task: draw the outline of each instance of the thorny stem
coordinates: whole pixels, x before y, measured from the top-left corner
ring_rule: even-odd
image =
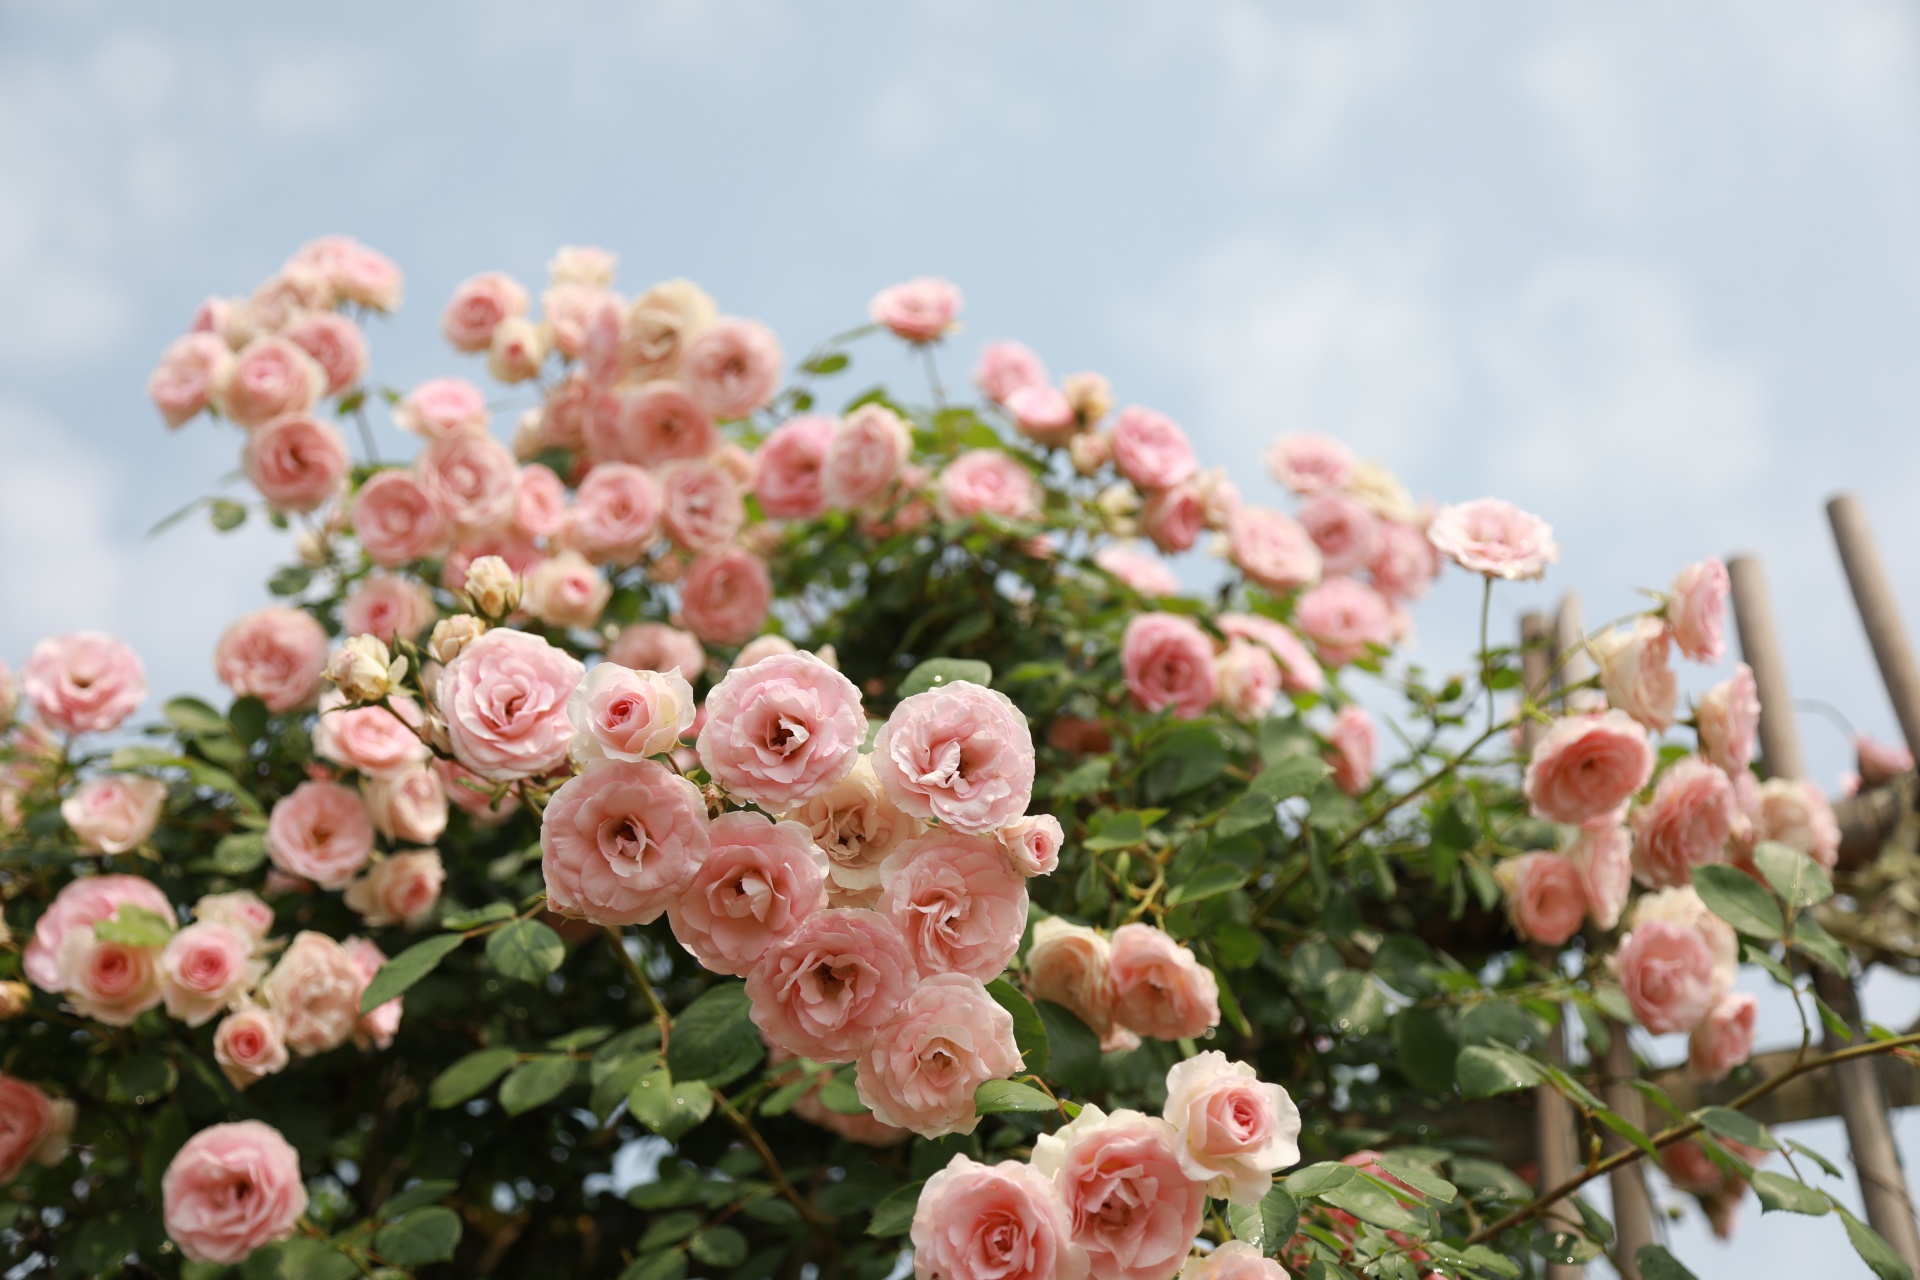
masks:
[[[664,1056],[668,1046],[671,1020],[657,994],[632,955],[626,947],[622,931],[616,926],[603,926],[603,931],[632,981],[644,995],[660,1031],[661,1052]]]

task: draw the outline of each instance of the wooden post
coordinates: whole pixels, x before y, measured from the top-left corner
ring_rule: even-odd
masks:
[[[1920,1272],[1920,1236],[1890,1125],[1878,1074],[1869,1060],[1859,1059],[1834,1065],[1840,1104],[1869,1222],[1910,1266]],[[1743,657],[1753,671],[1761,702],[1760,732],[1764,771],[1771,777],[1799,779],[1805,775],[1782,651],[1775,629],[1762,567],[1757,557],[1743,555],[1728,559],[1736,619]],[[1874,610],[1892,606],[1865,523],[1850,512],[1845,518],[1833,511],[1835,532],[1851,577],[1856,569],[1876,575]],[[1857,1028],[1858,1004],[1851,978],[1814,965],[1815,988],[1824,1001]],[[1829,1049],[1842,1048],[1856,1037],[1837,1037],[1828,1030],[1824,1042]],[[1865,620],[1871,616],[1857,580],[1854,588]],[[1905,642],[1903,633],[1875,637],[1876,652],[1883,640]]]

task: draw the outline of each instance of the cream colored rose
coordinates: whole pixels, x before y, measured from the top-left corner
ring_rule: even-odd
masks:
[[[690,281],[675,279],[655,285],[633,301],[621,322],[621,365],[630,376],[642,380],[671,376],[679,368],[689,342],[714,322],[718,311],[711,297]]]
[[[449,813],[448,800],[438,772],[424,763],[391,775],[364,777],[361,782],[361,799],[373,824],[387,839],[416,844],[431,844],[445,831]]]
[[[808,800],[782,815],[807,827],[815,844],[827,858],[829,899],[834,906],[872,905],[879,892],[881,863],[904,840],[918,833],[923,826],[892,803],[883,791],[868,756],[862,755],[846,777],[822,794]]]
[[[1036,999],[1052,1001],[1071,1011],[1104,1040],[1113,1029],[1113,990],[1110,971],[1111,947],[1106,937],[1090,927],[1075,925],[1055,915],[1039,920],[1033,927],[1033,940],[1025,959],[1029,990]]]
[[[444,865],[438,851],[429,849],[393,854],[374,864],[345,890],[344,899],[347,906],[360,914],[368,925],[378,927],[400,924],[417,926],[429,917],[438,901],[446,876]]]

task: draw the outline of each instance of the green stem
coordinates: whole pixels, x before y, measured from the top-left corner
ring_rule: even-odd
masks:
[[[1489,638],[1490,609],[1493,590],[1493,577],[1485,577],[1480,620],[1479,646],[1482,670],[1482,685],[1487,695],[1488,735],[1493,733],[1495,715],[1495,698],[1492,682],[1492,661]]]

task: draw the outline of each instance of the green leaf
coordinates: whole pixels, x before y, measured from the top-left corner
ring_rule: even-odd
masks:
[[[1448,1164],[1454,1180],[1471,1194],[1487,1199],[1521,1202],[1530,1199],[1533,1193],[1531,1186],[1504,1166],[1494,1162],[1473,1157],[1456,1156]]]
[[[1246,871],[1230,864],[1217,863],[1201,869],[1192,876],[1173,886],[1166,894],[1165,903],[1170,907],[1184,902],[1197,901],[1233,891],[1243,886],[1249,877]]]
[[[697,1212],[682,1210],[664,1214],[649,1224],[637,1245],[639,1251],[648,1252],[676,1244],[688,1238],[703,1225],[703,1217]]]
[[[1345,1185],[1358,1175],[1354,1168],[1339,1162],[1326,1161],[1306,1166],[1291,1173],[1284,1180],[1285,1189],[1297,1199],[1323,1195],[1328,1191]]]
[[[1545,1073],[1538,1063],[1519,1052],[1501,1045],[1488,1045],[1463,1048],[1455,1062],[1455,1071],[1462,1093],[1469,1098],[1485,1098],[1530,1087],[1545,1079]]]
[[[150,1194],[160,1187],[167,1167],[189,1136],[186,1120],[178,1106],[170,1104],[163,1107],[155,1113],[147,1137],[141,1163],[141,1174]]]
[[[1842,1205],[1835,1203],[1833,1208],[1842,1218],[1849,1239],[1858,1254],[1880,1280],[1913,1280],[1912,1271],[1876,1231],[1856,1218]]]
[[[491,1047],[470,1053],[455,1061],[434,1079],[429,1090],[430,1107],[444,1109],[463,1103],[487,1088],[518,1061],[519,1055],[513,1048]]]
[[[1110,756],[1101,755],[1089,757],[1059,776],[1052,785],[1051,794],[1056,797],[1065,798],[1097,794],[1109,789],[1113,762]]]
[[[674,1141],[704,1121],[714,1106],[712,1089],[701,1080],[677,1085],[665,1069],[645,1075],[635,1083],[628,1096],[629,1107],[635,1117],[662,1137]]]
[[[840,372],[847,368],[850,363],[850,355],[838,351],[824,354],[807,361],[801,367],[802,371],[817,376],[826,376]]]
[[[1447,1093],[1455,1082],[1455,1064],[1460,1048],[1451,1020],[1445,1009],[1417,1006],[1404,1009],[1394,1020],[1392,1030],[1396,1063],[1414,1086],[1428,1093]]]
[[[1838,1179],[1844,1176],[1840,1169],[1831,1161],[1819,1152],[1800,1143],[1789,1139],[1785,1145],[1795,1152],[1806,1157],[1818,1166],[1828,1177]]]
[[[459,1217],[450,1209],[436,1205],[417,1209],[381,1227],[373,1236],[374,1251],[390,1263],[404,1268],[451,1260],[461,1235],[462,1225]]]
[[[990,688],[993,675],[991,665],[981,661],[949,658],[933,658],[919,664],[904,678],[899,688],[899,697],[903,698],[961,681]]]
[[[641,1256],[620,1273],[619,1280],[681,1280],[688,1268],[685,1252],[675,1249],[665,1251]]]
[[[1263,1250],[1269,1253],[1276,1253],[1290,1241],[1297,1229],[1299,1218],[1299,1204],[1285,1187],[1277,1181],[1259,1203],[1258,1208],[1262,1223]]]
[[[1098,1036],[1073,1012],[1056,1003],[1043,1000],[1035,1003],[1036,1010],[1045,1025],[1048,1034],[1050,1079],[1079,1096],[1095,1093],[1100,1081],[1102,1060]]]
[[[530,983],[539,983],[558,968],[565,958],[564,943],[553,929],[538,920],[515,920],[487,937],[486,954],[490,966],[502,975]]]
[[[164,947],[175,931],[175,921],[152,910],[128,903],[121,903],[113,917],[96,923],[93,927],[94,934],[100,941],[120,943],[131,946],[155,948]]]
[[[270,714],[263,701],[257,696],[248,695],[234,698],[228,712],[228,719],[239,739],[245,743],[255,743],[265,736]]]
[[[171,699],[163,705],[162,714],[171,723],[184,732],[197,735],[225,735],[231,730],[226,717],[202,700],[187,695]]]
[[[458,1189],[458,1182],[443,1179],[424,1181],[412,1187],[401,1190],[388,1198],[378,1209],[378,1216],[385,1218],[399,1217],[410,1211],[434,1203]]]
[[[1643,1151],[1651,1159],[1658,1160],[1658,1150],[1644,1131],[1625,1117],[1609,1108],[1599,1107],[1589,1109],[1596,1119]]]
[[[1022,1057],[1025,1071],[1045,1075],[1049,1064],[1050,1050],[1047,1028],[1033,1004],[1005,978],[986,984],[987,991],[1013,1019],[1015,1040]]]
[[[326,1240],[303,1237],[296,1237],[281,1243],[275,1280],[351,1280],[363,1274],[352,1258],[334,1244]]]
[[[977,1089],[975,1096],[976,1111],[982,1115],[1006,1112],[1050,1112],[1056,1109],[1056,1103],[1043,1092],[1028,1085],[1009,1080],[991,1080],[983,1082]]]
[[[1804,952],[1836,972],[1847,974],[1850,969],[1849,955],[1845,948],[1810,915],[1802,915],[1795,921],[1793,947]]]
[[[817,1097],[823,1107],[837,1114],[850,1115],[868,1114],[869,1109],[859,1097],[851,1068],[843,1068],[828,1075],[821,1082]]]
[[[440,922],[445,930],[463,932],[491,923],[513,917],[517,913],[512,903],[497,901],[478,908],[458,912],[445,916]]]
[[[746,1237],[735,1228],[723,1225],[710,1228],[694,1235],[689,1244],[689,1253],[697,1260],[712,1266],[733,1267],[744,1261],[749,1251]]]
[[[1641,1247],[1636,1253],[1635,1260],[1643,1280],[1699,1280],[1694,1274],[1673,1257],[1667,1249],[1657,1244],[1650,1244]]]
[[[1695,868],[1692,883],[1706,906],[1742,934],[1772,940],[1781,938],[1785,931],[1785,923],[1779,905],[1765,887],[1744,872],[1732,866],[1716,863]]]
[[[178,1072],[174,1063],[167,1057],[153,1050],[141,1050],[116,1062],[108,1073],[108,1094],[111,1101],[144,1106],[153,1104],[170,1095],[178,1084]]]
[[[1331,772],[1326,764],[1316,756],[1304,755],[1290,755],[1271,762],[1250,784],[1248,793],[1262,796],[1275,803],[1283,800],[1305,795]]]
[[[620,1101],[626,1098],[641,1077],[659,1069],[660,1059],[658,1052],[648,1051],[624,1057],[605,1067],[596,1061],[591,1072],[592,1088],[589,1100],[589,1108],[604,1121],[613,1111]]]
[[[1327,1000],[1335,1029],[1349,1036],[1365,1036],[1381,1030],[1386,1022],[1387,1010],[1384,994],[1369,972],[1361,970],[1343,970],[1328,981]]]
[[[222,837],[215,846],[210,859],[210,870],[220,875],[239,876],[250,873],[266,860],[268,852],[263,834],[258,832],[237,832]]]
[[[386,962],[376,973],[363,993],[360,1005],[362,1013],[369,1012],[405,991],[436,968],[446,956],[459,947],[464,939],[458,934],[447,934],[426,939],[411,946]]]
[[[1822,1216],[1829,1212],[1831,1205],[1825,1194],[1798,1180],[1773,1171],[1757,1170],[1751,1179],[1751,1183],[1762,1205],[1762,1212],[1779,1210],[1810,1216]]]
[[[919,1180],[899,1188],[886,1195],[874,1208],[866,1233],[870,1236],[885,1238],[901,1236],[909,1230],[925,1180]]]
[[[270,594],[281,597],[289,597],[298,595],[304,591],[311,582],[314,571],[303,566],[286,566],[275,572],[268,580],[267,585]]]
[[[1431,1166],[1397,1151],[1389,1151],[1376,1157],[1376,1164],[1425,1197],[1443,1205],[1452,1202],[1458,1194],[1458,1188],[1453,1183],[1438,1175]]]
[[[517,1065],[500,1085],[499,1098],[502,1108],[510,1115],[518,1115],[551,1101],[571,1084],[576,1074],[576,1063],[564,1053],[538,1056]]]
[[[1145,841],[1146,823],[1143,812],[1127,810],[1095,816],[1096,827],[1093,834],[1082,843],[1082,847],[1091,852],[1102,852],[1135,846]]]
[[[722,1086],[752,1070],[764,1058],[764,1046],[748,1012],[750,1004],[743,983],[728,982],[707,990],[674,1018],[666,1061],[675,1081],[703,1080]]]
[[[1775,841],[1762,841],[1755,848],[1752,861],[1782,899],[1798,908],[1811,907],[1832,897],[1834,888],[1824,869],[1806,854],[1790,846]]]
[[[1357,1178],[1321,1193],[1319,1198],[1325,1203],[1384,1229],[1411,1232],[1424,1231],[1425,1218],[1408,1209],[1392,1193],[1364,1178]]]
[[[222,498],[216,498],[209,501],[209,518],[216,531],[227,532],[238,527],[247,519],[247,508],[238,502]]]
[[[1707,1131],[1718,1137],[1729,1139],[1747,1146],[1770,1151],[1779,1149],[1778,1144],[1764,1125],[1741,1112],[1722,1106],[1708,1106],[1695,1111],[1694,1116]]]

